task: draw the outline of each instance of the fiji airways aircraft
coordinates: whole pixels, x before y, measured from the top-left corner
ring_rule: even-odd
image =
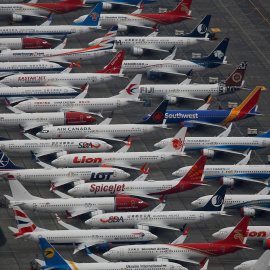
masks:
[[[139,242],[143,243],[152,241],[157,239],[157,236],[149,232],[144,230],[134,229],[122,229],[90,230],[82,230],[64,222],[57,216],[58,222],[60,224],[68,230],[49,230],[41,228],[36,226],[20,208],[17,206],[13,208],[18,229],[11,227],[8,228],[13,232],[16,238],[24,238],[25,240],[38,241],[42,237],[46,238],[50,243],[55,244],[75,244],[74,254],[81,250],[86,249],[84,248],[97,245],[97,249],[98,248],[110,250],[112,243],[133,243]]]
[[[182,0],[182,2],[172,11],[160,14],[140,14],[142,11],[144,3],[142,3],[139,9],[130,14],[111,14],[113,13],[105,14],[100,14],[100,27],[111,27],[114,25],[118,25],[118,30],[122,32],[128,30],[128,27],[134,27],[151,28],[155,29],[159,24],[163,25],[167,25],[175,23],[181,22],[192,17],[190,14],[190,7],[193,0]],[[85,15],[73,21],[76,23],[79,23],[85,20]]]
[[[223,210],[223,204],[224,198],[226,191],[227,186],[221,186],[220,188],[212,197],[204,207],[196,209],[189,211],[162,211],[166,205],[165,200],[152,210],[148,212],[140,213],[136,212],[122,213],[109,213],[97,215],[85,221],[86,225],[92,228],[135,228],[147,230],[151,228],[157,228],[173,230],[178,230],[183,226],[187,224],[192,224],[200,222],[209,220],[217,216],[225,214],[222,210]]]
[[[122,211],[140,211],[149,205],[140,199],[120,195],[113,198],[108,197],[104,198],[74,198],[68,195],[58,191],[52,185],[52,189],[55,194],[62,198],[45,198],[45,199],[31,195],[13,175],[9,175],[8,177],[11,190],[12,196],[4,195],[10,202],[10,206],[13,207],[20,206],[24,209],[34,211],[38,211],[48,213],[54,213],[58,212],[68,214],[68,219],[84,214],[91,214],[92,217],[97,214],[101,214],[105,212]]]

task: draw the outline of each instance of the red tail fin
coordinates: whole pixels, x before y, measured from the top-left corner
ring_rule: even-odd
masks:
[[[244,217],[236,226],[233,230],[228,236],[228,237],[223,240],[221,240],[214,243],[231,244],[238,245],[242,245],[244,240],[246,236],[246,233],[250,218],[251,217]]]
[[[66,4],[72,4],[77,5],[75,4],[80,5],[84,4],[84,1],[83,0],[66,0],[62,2],[59,3]]]
[[[245,61],[241,63],[227,79],[226,82],[226,86],[241,86],[244,79],[245,72],[247,67],[247,62]]]
[[[117,53],[117,54],[107,66],[102,70],[95,72],[96,73],[102,73],[119,74],[120,72],[122,67],[122,63],[124,58],[125,52],[125,50],[122,50]]]
[[[182,2],[172,11],[167,13],[173,14],[185,16],[185,15],[189,15],[189,11],[192,3],[192,0],[182,0]]]

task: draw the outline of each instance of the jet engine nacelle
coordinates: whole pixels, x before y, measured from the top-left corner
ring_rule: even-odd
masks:
[[[148,71],[147,74],[147,79],[151,80],[162,79],[164,76],[162,73],[154,71]]]
[[[112,9],[112,4],[111,3],[103,2],[102,10],[104,11],[108,11]]]
[[[67,151],[59,151],[61,152],[57,152],[56,155],[57,158],[63,156],[63,155],[67,155],[68,154]]]
[[[201,149],[200,153],[202,154],[200,155],[204,155],[210,158],[213,158],[215,153],[213,150],[205,149]]]
[[[96,245],[96,250],[101,253],[103,253],[109,251],[112,247],[113,249],[113,247],[112,243],[104,243]]]
[[[234,186],[233,185],[235,184],[235,180],[231,178],[225,177],[221,177],[220,180],[220,185]]]
[[[132,54],[136,56],[140,56],[143,55],[144,50],[141,48],[135,47],[133,47],[130,49]]]
[[[240,210],[241,216],[245,217],[248,216],[255,216],[255,210],[247,207],[242,207]]]
[[[78,185],[87,183],[87,181],[85,180],[77,180],[79,181],[74,181],[74,187]]]
[[[127,32],[127,28],[129,28],[125,25],[118,24],[118,31],[121,32]]]
[[[176,104],[178,100],[177,97],[166,96],[166,98],[164,99],[168,100],[169,104]]]
[[[15,14],[11,14],[10,17],[11,22],[21,22],[23,20],[23,16],[21,15]]]
[[[270,239],[268,238],[269,239],[264,239],[263,242],[263,248],[266,249],[270,249]]]
[[[137,229],[149,231],[149,227],[145,225],[144,225],[139,224],[135,226],[136,228]]]
[[[168,262],[169,260],[165,258],[159,257],[155,259],[155,260],[159,262],[159,261],[164,262]]]
[[[103,214],[105,212],[102,210],[95,210],[97,211],[92,211],[91,213],[91,217],[93,217],[97,215]]]

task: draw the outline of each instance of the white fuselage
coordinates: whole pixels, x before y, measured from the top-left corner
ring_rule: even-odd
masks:
[[[136,124],[114,124],[110,125],[103,125],[81,126],[73,126],[51,127],[45,128],[40,132],[36,134],[38,137],[46,139],[51,138],[80,138],[84,137],[97,138],[109,138],[120,137],[125,138],[130,135],[131,137],[138,136],[151,132],[162,126],[160,125]]]
[[[23,49],[24,41],[23,43],[23,38],[0,38],[0,49],[3,50],[8,49],[12,50],[16,50]],[[48,43],[45,41],[44,41],[44,42]]]
[[[235,267],[234,266],[234,270],[253,270],[256,268],[252,268],[255,264],[258,261],[256,260],[248,260],[250,261],[246,261]],[[270,263],[269,261],[269,265],[270,267]]]
[[[99,140],[91,139],[76,139],[68,140],[64,139],[46,140],[32,139],[30,140],[16,140],[0,141],[0,149],[5,152],[29,153],[30,151],[34,153],[39,155],[51,153],[55,153],[63,151],[66,153],[77,153],[100,152],[107,151],[113,148],[112,146],[103,141]]]
[[[266,178],[270,177],[270,165],[205,165],[204,170],[204,177],[207,178],[213,178],[228,177],[239,176],[251,178]],[[185,175],[191,168],[193,166],[187,166],[181,168],[173,173],[174,176],[181,177]]]
[[[33,74],[29,75],[25,74],[19,75],[14,75],[4,78],[1,82],[10,86],[43,86],[48,84],[52,85],[63,86],[75,86],[82,87],[86,83],[92,85],[106,82],[118,77],[118,74],[114,74],[113,76],[109,74],[103,73],[70,73],[68,74],[62,73],[58,74]]]
[[[153,227],[172,226],[177,228],[181,228],[185,224],[192,224],[208,220],[212,218],[220,212],[216,211],[215,212],[207,211],[171,211],[153,212],[149,211],[151,212],[146,212],[112,213],[103,214],[97,215],[86,221],[86,225],[92,228],[138,228],[141,226],[144,230],[148,227]]]

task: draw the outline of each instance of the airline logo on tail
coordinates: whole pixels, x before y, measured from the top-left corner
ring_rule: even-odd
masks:
[[[45,255],[43,256],[49,259],[52,259],[50,258],[54,257],[55,253],[53,249],[51,248],[46,248],[44,251],[43,255]]]
[[[220,59],[223,57],[224,57],[224,53],[220,50],[216,50],[215,52],[214,50],[214,56]]]
[[[174,139],[172,142],[174,149],[178,150],[182,150],[184,144],[181,138],[178,140],[179,139]]]
[[[159,123],[159,122],[163,121],[164,117],[164,114],[162,112],[158,111],[153,114],[153,119],[154,121]]]
[[[198,25],[197,29],[198,33],[203,34],[205,34],[206,33],[208,29],[206,25],[202,24]]]
[[[94,12],[94,13],[89,14],[90,18],[91,16],[93,21],[94,21],[98,20],[96,19],[101,15],[99,14]]]
[[[2,156],[0,158],[0,169],[2,167],[6,167],[7,166],[9,162],[9,158],[2,152]]]
[[[223,204],[224,199],[222,199],[224,198],[218,195],[216,196],[214,196],[211,201],[213,206],[218,207]]]
[[[181,6],[181,11],[184,11],[182,12],[188,13],[189,12],[189,8],[187,7],[187,3],[182,3]]]
[[[244,237],[242,233],[242,230],[241,229],[237,229],[233,232],[235,232],[234,237],[234,239],[238,240],[236,239],[239,239],[242,243],[244,241]]]
[[[233,74],[232,78],[233,82],[237,83],[241,81],[242,79],[242,75],[238,72],[237,72]]]
[[[133,91],[137,89],[136,84],[131,84],[126,90],[126,91],[129,95],[133,95],[134,94]]]

